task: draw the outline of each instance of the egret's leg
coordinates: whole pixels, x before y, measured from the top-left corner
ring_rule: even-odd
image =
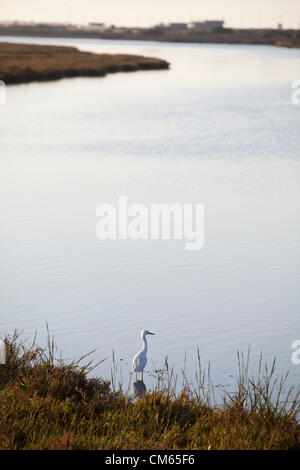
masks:
[[[143,369],[142,371],[142,383],[143,381]]]

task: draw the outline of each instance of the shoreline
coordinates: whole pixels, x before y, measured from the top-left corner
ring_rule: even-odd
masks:
[[[215,44],[266,45],[272,45],[276,47],[300,48],[300,34],[298,30],[255,29],[232,29],[228,28],[214,29],[209,31],[185,30],[174,30],[156,27],[152,28],[141,28],[129,30],[122,30],[122,28],[109,29],[103,32],[87,31],[78,29],[71,31],[63,27],[55,27],[39,28],[36,24],[35,26],[21,25],[0,26],[0,36],[7,36],[24,37],[28,36],[37,37],[61,38],[80,39],[98,39],[117,40],[166,42],[183,43]]]
[[[263,363],[261,354],[257,373],[253,376],[249,374],[249,356],[238,355],[238,369],[235,388],[230,392],[224,393],[222,402],[218,405],[214,399],[214,387],[210,380],[209,371],[202,368],[199,352],[195,383],[183,373],[182,389],[176,393],[177,378],[165,359],[165,367],[155,372],[155,381],[148,391],[143,381],[131,378],[127,390],[117,378],[115,362],[112,366],[110,381],[102,377],[89,377],[90,373],[96,366],[91,359],[86,365],[82,362],[90,353],[68,362],[55,358],[56,346],[54,339],[48,335],[48,348],[43,349],[34,342],[30,347],[25,345],[16,329],[12,336],[6,336],[3,341],[6,358],[0,366],[0,389],[1,395],[0,420],[6,433],[0,433],[0,450],[80,450],[129,450],[197,450],[300,450],[300,428],[297,418],[300,407],[300,388],[285,390],[286,375],[281,376],[277,374],[275,358],[270,364]]]
[[[74,77],[103,77],[110,73],[125,72],[131,72],[143,70],[167,70],[170,64],[165,60],[141,56],[122,54],[97,54],[89,52],[84,52],[72,46],[41,45],[20,43],[0,42],[0,80],[4,81],[6,85],[13,84],[27,83],[35,81],[48,81]]]

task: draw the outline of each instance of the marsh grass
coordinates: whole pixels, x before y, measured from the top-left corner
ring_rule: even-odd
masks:
[[[97,54],[89,52],[80,51],[74,47],[8,43],[2,42],[0,45],[0,77],[6,84],[23,83],[34,81],[55,80],[68,77],[88,76],[89,77],[99,77],[104,76],[109,73],[124,72],[131,72],[141,70],[149,70],[166,69],[170,66],[166,61],[159,59],[139,56],[120,54]]]
[[[153,388],[138,399],[132,393],[133,377],[126,388],[118,378],[119,372],[114,355],[110,381],[88,376],[96,366],[84,356],[68,363],[56,358],[56,346],[48,331],[48,345],[46,350],[38,347],[35,340],[28,346],[17,332],[5,338],[7,363],[0,367],[0,449],[7,449],[300,449],[300,429],[296,417],[300,407],[299,390],[286,389],[287,375],[279,377],[276,372],[276,360],[269,367],[260,356],[257,375],[251,376],[249,372],[250,351],[245,355],[238,353],[238,368],[235,391],[230,392],[224,391],[223,402],[217,405],[210,375],[210,366],[203,371],[199,350],[197,358],[198,365],[193,378],[188,378],[185,365],[180,374],[176,374],[166,358],[163,368],[153,375]]]

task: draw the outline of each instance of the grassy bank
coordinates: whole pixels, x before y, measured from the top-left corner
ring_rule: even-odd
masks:
[[[2,80],[7,84],[60,79],[60,78],[82,76],[104,76],[109,73],[145,70],[167,69],[169,65],[166,61],[154,58],[149,58],[140,56],[117,54],[96,54],[88,52],[83,52],[73,47],[57,46],[47,46],[28,44],[0,43],[0,80]]]
[[[135,399],[129,394],[116,389],[107,381],[97,378],[88,378],[89,365],[81,366],[79,362],[66,363],[54,360],[54,345],[50,341],[47,353],[34,345],[26,347],[15,334],[12,338],[6,338],[7,363],[0,366],[0,449],[300,449],[300,429],[295,419],[299,406],[299,395],[289,393],[283,398],[283,382],[276,382],[274,366],[268,370],[261,367],[257,379],[249,379],[246,362],[240,361],[239,376],[236,392],[226,397],[222,406],[212,405],[203,387],[203,374],[199,372],[197,385],[194,389],[187,381],[180,394],[175,394],[172,384],[172,374],[168,369],[166,379],[154,391],[145,393],[142,399]]]

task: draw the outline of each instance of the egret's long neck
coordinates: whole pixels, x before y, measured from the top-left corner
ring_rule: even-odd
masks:
[[[147,342],[146,337],[142,336],[142,351],[147,352]]]

